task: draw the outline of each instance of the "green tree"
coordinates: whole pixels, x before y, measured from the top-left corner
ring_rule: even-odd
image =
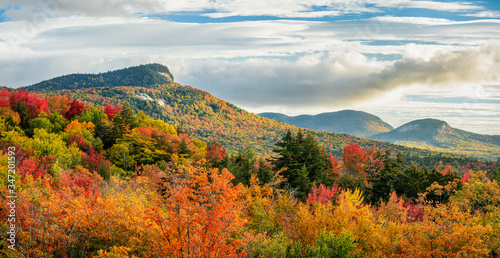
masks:
[[[133,129],[137,127],[136,119],[134,110],[133,110],[128,102],[124,102],[122,109],[113,119],[114,127],[115,131],[116,139],[120,138],[123,134],[130,132]]]
[[[265,184],[271,182],[271,181],[275,174],[272,170],[271,166],[270,165],[264,158],[260,158],[258,161],[257,166],[258,167],[256,172],[257,174],[257,179],[258,177],[260,183],[264,185]]]
[[[247,145],[244,150],[233,156],[229,159],[228,170],[236,177],[231,181],[235,185],[241,183],[248,186],[250,182],[251,175],[256,173],[255,168],[257,161],[254,148],[250,145]]]
[[[300,130],[295,137],[289,130],[280,142],[275,143],[277,147],[272,151],[279,155],[270,159],[275,172],[282,171],[282,175],[287,179],[288,186],[294,189],[297,197],[304,200],[311,188],[314,181],[319,184],[330,185],[333,183],[331,178],[328,176],[328,172],[333,170],[333,166],[329,159],[327,154],[324,149],[313,136],[309,134],[305,137]]]
[[[128,171],[133,169],[135,164],[135,161],[131,154],[133,152],[130,150],[131,146],[130,143],[126,142],[121,142],[123,143],[119,143],[115,144],[107,151],[109,160],[114,164],[119,167],[123,169],[124,171]]]

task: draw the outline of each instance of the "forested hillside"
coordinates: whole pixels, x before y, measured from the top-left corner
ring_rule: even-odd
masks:
[[[442,152],[447,152],[487,158],[492,160],[496,160],[500,158],[500,136],[481,135],[450,127],[445,121],[433,119],[423,119],[410,122],[399,127],[389,132],[369,137],[374,139],[407,146],[434,150]]]
[[[284,135],[287,130],[307,132],[315,136],[324,146],[329,154],[340,156],[344,147],[349,143],[356,144],[364,148],[376,147],[402,153],[408,163],[413,161],[423,165],[433,166],[438,159],[433,156],[451,159],[451,163],[466,164],[476,161],[476,159],[445,154],[365,139],[349,135],[324,132],[299,128],[269,119],[247,112],[228,102],[217,98],[208,93],[189,86],[184,86],[170,81],[162,85],[138,86],[112,86],[87,88],[82,86],[75,88],[73,86],[61,87],[54,91],[50,80],[42,83],[48,88],[44,89],[38,84],[25,88],[47,96],[64,95],[82,100],[83,102],[101,105],[118,105],[124,101],[129,102],[131,107],[136,111],[142,111],[154,118],[166,121],[180,131],[184,131],[192,135],[193,137],[208,143],[220,141],[231,154],[244,150],[245,146],[251,145],[259,155],[266,156],[272,154],[273,145]],[[134,68],[128,68],[131,73],[137,72]],[[168,68],[163,68],[160,72]]]
[[[38,83],[29,87],[29,89],[33,91],[40,90],[51,90],[55,91],[65,89],[76,89],[109,86],[148,86],[166,83],[173,81],[174,77],[170,72],[167,67],[159,64],[148,64],[119,70],[96,74],[72,74],[59,77]]]
[[[500,225],[496,222],[500,212],[500,163],[483,164],[478,163],[447,165],[445,156],[434,168],[405,164],[402,156],[380,147],[363,148],[356,144],[345,145],[338,156],[329,155],[314,133],[286,130],[275,142],[272,156],[260,158],[249,144],[240,152],[231,154],[218,141],[208,144],[195,138],[186,129],[176,130],[170,123],[151,118],[143,112],[135,112],[126,101],[116,105],[84,104],[80,99],[57,95],[47,97],[21,90],[1,90],[0,95],[0,170],[3,174],[0,180],[2,203],[6,204],[0,211],[0,230],[7,233],[7,237],[0,239],[0,255],[7,257],[426,257],[497,257],[500,253]],[[227,105],[209,107],[232,115],[239,110]],[[111,90],[131,90],[125,86]]]
[[[394,129],[392,126],[383,121],[378,117],[368,113],[360,111],[348,110],[344,110],[336,112],[324,113],[316,115],[309,115],[289,116],[277,113],[261,113],[260,116],[266,117],[277,121],[282,122],[300,127],[321,131],[337,133],[342,133],[364,138],[368,138],[374,135],[388,132]]]

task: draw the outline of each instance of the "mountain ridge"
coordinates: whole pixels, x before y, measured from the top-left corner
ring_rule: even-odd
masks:
[[[391,131],[369,137],[372,139],[398,144],[402,144],[411,147],[417,147],[429,149],[433,149],[439,151],[453,150],[458,153],[469,155],[474,154],[479,156],[488,157],[488,149],[498,153],[500,152],[500,136],[480,134],[470,132],[452,127],[445,121],[428,118],[411,121]],[[493,160],[496,156],[490,156]]]
[[[141,110],[154,118],[163,120],[175,126],[181,131],[186,131],[201,140],[208,143],[216,141],[223,143],[230,152],[242,151],[247,145],[255,146],[255,151],[264,155],[270,155],[275,147],[274,143],[278,142],[287,130],[297,132],[301,130],[315,136],[325,147],[327,151],[340,157],[343,149],[347,144],[357,144],[363,148],[370,148],[374,146],[381,149],[389,149],[393,152],[401,152],[410,160],[419,160],[415,158],[442,154],[432,151],[355,137],[351,135],[325,132],[300,128],[275,121],[246,111],[226,101],[215,97],[207,92],[188,86],[181,85],[170,79],[157,84],[144,86],[139,76],[130,75],[126,78],[133,78],[138,79],[126,81],[133,86],[116,85],[112,83],[108,85],[88,87],[83,86],[89,84],[84,80],[76,86],[59,84],[67,80],[71,85],[70,76],[54,78],[55,82],[50,80],[27,87],[26,89],[47,95],[66,95],[73,98],[77,98],[85,102],[100,105],[120,105],[124,101],[128,101],[133,109],[137,111]],[[157,64],[143,65],[141,69],[132,69],[126,68],[117,71],[127,71],[137,73],[144,70],[156,75],[168,68]],[[91,82],[96,75],[88,75],[86,80]],[[116,75],[115,71],[106,73],[110,75]]]
[[[173,82],[174,78],[167,67],[157,63],[141,65],[95,74],[78,73],[60,76],[28,86],[22,87],[23,88],[32,91],[43,90],[59,90],[70,89],[89,88],[109,86],[139,86],[150,87],[153,85],[171,82]]]
[[[328,112],[315,115],[307,115],[289,116],[279,113],[260,113],[259,115],[281,122],[283,122],[300,127],[316,130],[337,133],[343,133],[365,138],[374,135],[389,131],[394,129],[391,125],[385,122],[377,116],[362,111],[348,110],[342,110],[335,112]]]

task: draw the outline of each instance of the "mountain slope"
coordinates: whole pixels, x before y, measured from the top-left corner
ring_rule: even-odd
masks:
[[[166,83],[173,81],[173,76],[167,67],[159,64],[150,64],[146,65],[142,65],[98,74],[74,74],[62,76],[35,84],[31,86],[27,87],[30,91],[46,91],[66,89],[74,89],[100,87],[121,86],[148,86]]]
[[[311,115],[289,116],[278,113],[262,113],[258,115],[296,126],[316,130],[337,133],[343,133],[365,138],[374,135],[390,131],[394,129],[392,126],[383,121],[378,117],[368,113],[360,111],[349,110],[337,111],[339,112],[324,113],[316,115]]]
[[[136,111],[143,111],[154,118],[161,119],[205,142],[209,143],[217,140],[224,144],[230,153],[241,150],[248,144],[254,146],[257,152],[263,155],[270,155],[275,147],[274,143],[280,140],[288,129],[296,132],[300,130],[313,134],[332,154],[340,156],[344,147],[350,143],[358,144],[365,149],[374,146],[383,149],[389,149],[394,152],[400,151],[405,155],[408,161],[420,161],[418,157],[442,154],[425,150],[412,148],[366,139],[344,134],[330,133],[300,128],[259,116],[241,109],[232,104],[217,98],[204,91],[178,84],[170,80],[162,84],[142,86],[122,86],[114,84],[100,87],[84,87],[89,84],[84,80],[74,88],[69,75],[60,77],[27,87],[28,90],[47,95],[66,95],[90,103],[101,105],[117,105],[127,100]],[[143,68],[153,69],[153,77],[168,69],[162,66],[154,75],[157,65],[147,65]],[[468,163],[473,162],[467,158],[447,155],[446,159],[450,157],[461,162]],[[54,81],[57,83],[61,81],[68,81],[67,85],[61,84],[59,88],[52,87]],[[96,75],[83,75],[90,80]],[[138,72],[133,69],[128,72]]]
[[[445,121],[433,119],[423,119],[410,122],[399,127],[389,132],[376,135],[371,138],[392,143],[408,146],[435,150],[461,154],[470,155],[494,159],[499,158],[500,148],[500,136],[481,135],[450,127]]]

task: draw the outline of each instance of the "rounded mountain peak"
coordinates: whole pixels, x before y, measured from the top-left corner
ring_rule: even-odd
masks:
[[[448,124],[447,122],[441,120],[429,118],[425,118],[427,119],[421,119],[412,121],[405,124],[397,128],[395,131],[400,132],[418,131],[422,131],[435,132],[435,131],[444,132],[449,131],[451,128]]]

